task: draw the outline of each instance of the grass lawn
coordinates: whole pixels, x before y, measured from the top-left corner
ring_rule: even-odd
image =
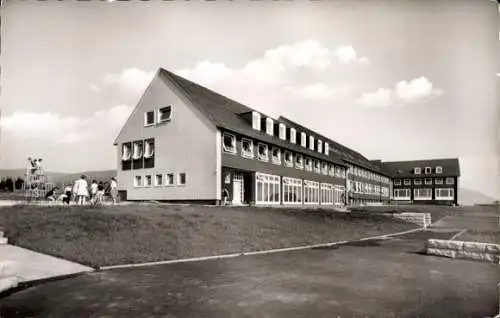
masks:
[[[135,204],[127,206],[89,207],[48,207],[20,206],[0,208],[0,226],[12,244],[77,262],[89,266],[101,266],[175,259],[192,257],[280,248],[356,239],[412,229],[416,226],[402,221],[378,216],[368,216],[357,217],[347,214],[324,210],[255,208],[247,207],[238,208]]]
[[[478,242],[496,244],[500,244],[500,230],[482,230],[470,229],[465,232],[454,239],[461,241]]]

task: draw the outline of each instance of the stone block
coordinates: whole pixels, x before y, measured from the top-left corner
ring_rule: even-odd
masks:
[[[470,242],[463,242],[463,251],[467,252],[486,253],[486,245],[488,245],[484,243]]]
[[[427,254],[430,255],[440,256],[452,258],[456,258],[457,252],[457,251],[443,249],[435,248],[428,248],[427,250]]]
[[[493,254],[500,254],[500,245],[496,244],[487,244],[485,248],[485,252]]]

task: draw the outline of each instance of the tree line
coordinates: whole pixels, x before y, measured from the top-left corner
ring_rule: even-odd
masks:
[[[0,181],[0,191],[7,191],[12,192],[15,190],[22,190],[24,184],[24,180],[20,176],[16,179],[15,179],[11,177],[7,177],[5,178],[1,178]]]

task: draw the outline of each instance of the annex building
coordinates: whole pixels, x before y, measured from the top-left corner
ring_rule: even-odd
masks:
[[[230,204],[281,205],[299,206],[311,205],[340,206],[346,204],[364,204],[387,203],[394,200],[411,202],[425,193],[427,199],[419,202],[434,202],[441,199],[448,204],[457,202],[457,187],[459,172],[457,159],[390,163],[369,160],[359,153],[285,117],[272,118],[168,71],[160,67],[114,142],[117,147],[117,173],[119,190],[127,200],[149,200],[219,204],[225,197]],[[445,183],[442,187],[434,181],[431,195],[413,182],[409,188],[401,188],[398,179],[405,185],[406,179],[420,179],[409,175],[407,170],[417,166],[425,170],[422,177],[435,178],[442,177]],[[425,175],[426,167],[434,168],[432,175]],[[398,190],[410,190],[410,196],[399,195],[406,194]],[[449,183],[447,178],[454,178],[453,188]],[[439,165],[442,169],[442,175],[436,172]],[[424,180],[423,189],[429,189]]]

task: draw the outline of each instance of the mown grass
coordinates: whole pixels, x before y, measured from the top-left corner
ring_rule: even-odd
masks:
[[[500,244],[500,230],[486,230],[470,229],[462,234],[455,238],[455,240],[472,242],[476,242],[496,244]]]
[[[26,206],[4,207],[0,209],[0,227],[9,239],[10,243],[40,252],[60,257],[94,267],[108,265],[145,262],[270,249],[357,239],[365,237],[407,230],[417,226],[381,216],[356,216],[324,210],[301,209],[243,208],[135,204],[126,206],[84,207],[44,207]]]

